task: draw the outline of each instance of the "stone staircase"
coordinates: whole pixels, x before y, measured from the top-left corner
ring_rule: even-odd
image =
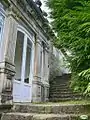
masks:
[[[50,96],[50,101],[56,102],[61,101],[78,100],[82,99],[83,96],[79,93],[75,92],[71,92],[73,91],[69,88],[69,81],[71,77],[71,75],[69,74],[65,74],[61,76],[57,76],[54,80],[50,82],[50,93],[49,98]]]
[[[46,104],[25,104],[27,105],[23,104],[19,105],[19,104],[13,106],[11,111],[10,109],[8,113],[4,112],[0,115],[1,119],[0,117],[0,120],[81,120],[79,119],[80,117],[80,116],[84,114],[84,115],[88,115],[89,119],[87,120],[90,120],[90,104],[85,104],[87,105],[83,104],[84,105],[78,104],[71,104],[55,103],[50,103]]]
[[[53,81],[51,85],[52,85],[50,89],[50,100],[53,101],[60,101],[55,103],[56,102],[42,103],[40,104],[39,102],[38,104],[32,103],[23,104],[17,103],[19,104],[15,104],[12,106],[4,105],[0,105],[0,120],[80,120],[80,116],[82,115],[86,115],[88,116],[88,120],[90,120],[90,102],[86,102],[80,103],[80,100],[78,104],[74,103],[66,102],[64,101],[71,100],[81,99],[80,94],[74,93],[69,89],[68,85],[70,77],[70,75],[63,75],[65,76],[58,77]],[[63,102],[60,102],[61,101]]]

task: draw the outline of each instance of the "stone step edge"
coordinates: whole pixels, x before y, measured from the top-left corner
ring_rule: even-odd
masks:
[[[79,99],[79,97],[77,98],[50,98],[49,101],[52,102],[63,102],[68,101],[66,102],[70,101],[73,101],[82,100],[81,96]]]
[[[55,93],[57,94],[53,93],[49,96],[62,96],[66,97],[71,96],[81,96],[81,94],[73,93],[66,93],[68,94],[64,93],[63,94],[61,93]]]
[[[82,115],[86,115],[90,117],[90,113],[88,114],[44,114],[30,113],[21,113],[17,112],[15,113],[3,113],[1,116],[1,118],[5,116],[14,116],[12,117],[17,116],[21,117],[19,116],[30,117],[36,118],[41,117],[46,118],[59,117],[68,117],[72,116],[73,118],[73,116],[78,117]]]
[[[79,119],[82,114],[72,114],[74,115],[70,114],[62,114],[64,115],[56,114],[41,114],[43,115],[40,114],[33,116],[33,119],[36,120],[49,120],[54,119],[52,120],[56,119],[54,120],[58,119],[62,120],[60,119],[65,120],[66,120],[69,119],[67,120],[71,119],[69,120],[75,119],[73,120]],[[84,115],[87,115],[90,120],[90,115],[86,114]]]
[[[19,106],[20,108],[20,106],[33,107],[40,107],[38,106],[45,107],[49,107],[47,106],[51,107],[49,106],[54,107],[58,106],[61,107],[59,106],[63,107],[62,106],[66,107],[67,105],[67,107],[72,106],[90,106],[90,103],[84,103],[86,104],[82,103],[84,104],[80,103],[82,104],[78,103],[77,104],[69,103],[68,104],[66,103],[60,102],[62,103],[57,102],[59,103],[51,102],[49,103],[29,103],[31,104],[22,103],[24,104],[20,103],[19,104],[17,103],[13,105],[14,108]]]
[[[35,104],[37,105],[32,105],[28,106],[30,105],[25,106],[21,105],[22,106],[16,106],[12,108],[11,112],[13,113],[14,112],[29,113],[35,113],[40,114],[38,113],[45,114],[73,114],[74,113],[79,114],[80,112],[80,114],[84,112],[87,113],[88,113],[88,112],[90,108],[90,104],[83,105],[77,104],[79,105],[69,104],[61,105],[63,104],[59,105],[61,104],[51,105],[45,105],[43,106],[42,104],[40,105]]]

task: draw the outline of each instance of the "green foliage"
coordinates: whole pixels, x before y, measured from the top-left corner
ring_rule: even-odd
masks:
[[[85,84],[86,88],[84,91],[84,94],[86,94],[90,96],[90,68],[86,70],[83,70],[80,74],[79,72],[79,77],[83,79],[84,79],[84,83],[87,83]]]
[[[72,79],[71,86],[72,86],[74,90],[78,90],[83,92],[85,93],[89,93],[90,91],[90,70],[90,0],[48,0],[47,4],[51,10],[51,18],[53,18],[54,19],[52,23],[53,28],[57,34],[58,39],[54,41],[55,46],[61,49],[61,48],[64,49],[64,48],[70,51],[72,55],[72,56],[67,57],[68,61],[70,62],[70,66],[72,73]]]

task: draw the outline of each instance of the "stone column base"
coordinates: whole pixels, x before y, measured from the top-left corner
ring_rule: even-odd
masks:
[[[41,84],[43,84],[39,81],[33,81],[32,86],[32,102],[41,102]]]
[[[48,97],[49,99],[49,84],[48,83],[46,84],[42,83],[39,79],[38,82],[37,80],[33,81],[32,86],[32,102],[44,102],[49,101]]]
[[[13,82],[13,77],[15,73],[15,67],[11,64],[7,62],[2,62],[4,63],[0,63],[0,100],[1,104],[12,104],[13,99],[12,92],[13,87],[13,83],[12,80]]]
[[[44,100],[45,102],[49,101],[49,86],[50,88],[49,84],[44,84],[44,89],[45,91],[44,95],[45,93]]]

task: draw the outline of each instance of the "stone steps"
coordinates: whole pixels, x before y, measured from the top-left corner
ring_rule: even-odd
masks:
[[[50,90],[58,90],[67,89],[71,89],[67,86],[68,87],[53,87],[51,86]]]
[[[89,116],[90,119],[90,104],[85,104],[87,105],[83,104],[84,105],[78,104],[71,104],[55,103],[49,103],[47,104],[23,104],[19,105],[19,104],[13,106],[10,112],[8,113],[5,112],[1,114],[1,116],[0,120],[75,120],[79,118],[80,116],[84,114]]]
[[[71,91],[66,89],[63,89],[59,90],[50,90],[50,94],[54,93],[58,94],[57,93],[70,92],[73,92]],[[66,93],[66,94],[67,94],[68,93]]]
[[[28,113],[3,113],[1,117],[1,120],[33,120],[32,117],[34,116]]]
[[[54,93],[54,92],[58,93],[58,92],[60,93],[63,92],[61,93],[66,92],[73,92],[71,90],[63,89],[57,90],[59,89],[55,90],[50,90],[50,93]]]
[[[61,92],[57,91],[53,91],[53,93],[51,90],[51,94],[57,94],[55,93],[60,94],[73,94],[73,93],[72,91],[59,91]],[[81,96],[81,93],[75,92],[74,93],[74,94],[80,94]]]
[[[64,115],[56,114],[58,115],[54,114],[36,114],[22,113],[24,114],[18,113],[6,113],[8,114],[3,114],[1,118],[1,120],[77,120],[75,119],[79,118],[80,115],[69,115],[71,114],[67,115],[68,114]]]
[[[66,89],[66,90],[71,88],[67,87],[52,87],[49,89],[54,90],[61,90]]]
[[[80,97],[80,94],[76,94],[72,93],[74,94],[61,94],[55,95],[57,94],[51,94],[50,97],[53,98],[51,97],[56,98],[66,98],[71,97],[72,98],[76,97]]]
[[[49,97],[50,101],[54,102],[57,101],[57,102],[61,101],[76,100],[80,100],[82,98],[83,99],[84,98],[82,94],[80,93],[74,92],[70,89],[69,85],[69,81],[71,77],[71,75],[69,74],[64,74],[61,76],[56,77],[51,83],[50,86],[50,92]]]
[[[64,87],[62,88],[63,87],[51,87],[50,90],[69,90],[71,88],[67,87],[68,88]]]
[[[82,115],[80,114],[76,114],[78,115],[72,114],[74,115],[70,114],[66,114],[62,115],[58,114],[32,114],[26,113],[20,114],[22,113],[6,113],[8,114],[3,114],[1,118],[1,120],[73,120],[80,119],[78,118]],[[90,115],[88,115],[89,117],[90,120]]]
[[[67,88],[68,84],[64,83],[66,84],[63,84],[52,83],[52,86],[59,87],[65,87],[66,86]],[[60,83],[60,81],[58,82]]]
[[[68,104],[57,104],[51,103],[53,104],[39,104],[23,105],[15,105],[12,109],[11,113],[3,113],[1,117],[1,120],[77,120],[75,119],[79,118],[80,115],[84,114],[88,114],[90,110],[90,106],[89,104],[85,105],[79,105],[81,104],[76,105],[70,104],[66,105]]]
[[[47,104],[35,104],[27,105],[29,104],[25,105],[16,105],[12,108],[12,112],[28,113],[32,113],[45,114],[78,114],[85,113],[83,114],[90,112],[90,104],[85,104],[87,105],[83,104],[84,105],[78,104],[71,104],[65,103],[67,104],[59,103],[49,103]]]
[[[74,120],[79,119],[80,115],[72,115],[68,114],[70,115],[66,114],[65,115],[55,114],[43,114],[45,115],[41,114],[39,115],[37,115],[33,116],[33,120]],[[90,116],[88,114],[89,118],[90,118]]]
[[[70,98],[72,97],[64,98],[57,98],[54,97],[50,98],[51,103],[53,100],[53,102],[57,102],[60,101],[58,102],[69,101],[73,101],[82,100],[82,97],[76,97]]]

